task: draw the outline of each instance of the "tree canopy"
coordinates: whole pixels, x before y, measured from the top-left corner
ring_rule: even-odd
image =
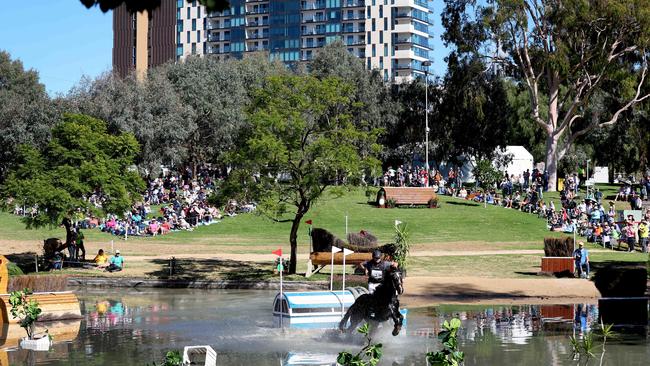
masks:
[[[455,46],[453,53],[459,57],[481,57],[488,60],[517,81],[528,91],[531,117],[546,136],[546,165],[549,175],[549,187],[555,191],[558,164],[577,139],[596,129],[615,124],[621,115],[649,97],[646,84],[648,47],[650,43],[650,2],[634,0],[614,0],[608,1],[586,0],[495,0],[487,3],[474,0],[462,1],[446,0],[442,20],[446,30],[442,39]],[[601,108],[612,104],[615,108]]]
[[[102,12],[106,13],[124,4],[129,12],[140,12],[146,10],[150,11],[159,7],[162,0],[80,0],[82,4],[89,8],[96,6],[98,6]],[[220,11],[226,9],[230,6],[230,2],[227,0],[197,0],[200,4],[205,6],[210,11]]]
[[[337,78],[328,77],[321,79],[310,76],[273,76],[268,78],[264,86],[256,92],[250,110],[251,123],[244,140],[233,153],[231,159],[234,169],[223,192],[229,195],[233,192],[239,192],[258,202],[260,211],[277,220],[293,222],[290,233],[291,254],[289,272],[296,273],[297,234],[301,219],[318,199],[322,198],[327,187],[335,184],[358,183],[368,170],[377,168],[379,163],[374,156],[380,151],[376,142],[379,130],[373,129],[369,131],[357,128],[351,115],[361,106],[352,102],[355,91],[352,85]],[[285,219],[287,213],[291,218]]]
[[[72,217],[78,212],[105,213],[121,213],[129,209],[135,200],[140,198],[144,185],[137,171],[133,168],[134,160],[139,150],[139,145],[133,135],[126,133],[112,135],[107,133],[106,125],[103,121],[87,116],[75,114],[66,114],[60,123],[53,128],[51,141],[41,149],[26,145],[20,146],[19,165],[11,171],[0,191],[4,198],[13,200],[28,207],[36,207],[38,211],[34,216],[27,215],[24,219],[28,227],[38,227],[48,225],[58,225],[64,217]]]

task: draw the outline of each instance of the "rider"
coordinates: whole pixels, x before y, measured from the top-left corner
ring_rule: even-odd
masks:
[[[376,288],[383,280],[391,268],[395,269],[399,268],[396,262],[382,260],[382,254],[379,249],[375,249],[372,254],[372,260],[366,261],[360,264],[364,268],[366,276],[368,274],[368,289],[370,294],[374,293]]]

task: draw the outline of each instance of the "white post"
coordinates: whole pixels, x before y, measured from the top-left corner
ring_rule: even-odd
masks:
[[[38,270],[38,254],[36,254],[35,257],[35,269],[36,273],[40,272]]]
[[[332,245],[331,252],[331,264],[330,287],[330,291],[333,291],[333,281],[334,263],[334,254],[343,250],[337,247],[333,246]]]
[[[345,301],[344,303],[343,298],[345,295],[345,269],[346,255],[345,251],[346,251],[344,248],[343,257],[343,265],[342,278],[342,282],[341,309],[341,315],[344,316],[344,307]]]

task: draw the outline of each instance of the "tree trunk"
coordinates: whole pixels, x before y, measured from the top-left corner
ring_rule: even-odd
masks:
[[[558,157],[558,139],[551,135],[548,135],[546,143],[546,168],[548,175],[548,191],[555,192],[557,189],[557,179]]]
[[[304,214],[299,210],[292,222],[292,225],[290,233],[290,244],[291,250],[289,266],[289,274],[296,274],[297,258],[297,237],[299,226]]]

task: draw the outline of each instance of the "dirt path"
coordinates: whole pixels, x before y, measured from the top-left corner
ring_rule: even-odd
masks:
[[[475,277],[409,277],[405,279],[405,292],[401,299],[402,303],[411,307],[427,306],[435,304],[471,303],[482,304],[524,303],[529,304],[551,304],[585,302],[594,302],[600,295],[592,282],[587,280],[546,278],[542,279],[495,279]]]

